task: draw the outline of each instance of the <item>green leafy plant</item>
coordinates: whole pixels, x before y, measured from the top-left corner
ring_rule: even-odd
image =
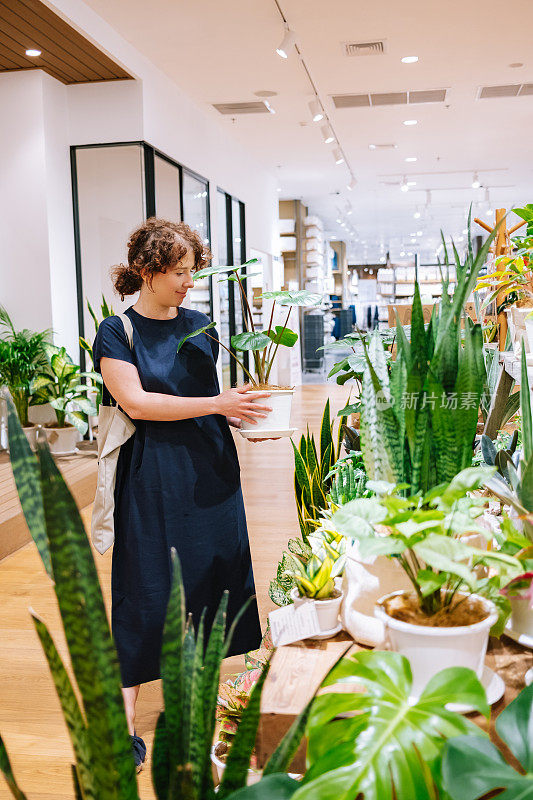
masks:
[[[486,481],[486,487],[503,502],[511,506],[518,512],[524,532],[528,539],[533,543],[533,425],[531,409],[531,394],[529,384],[525,351],[522,348],[520,395],[520,401],[522,425],[522,450],[520,460],[520,471],[516,468],[512,459],[502,451],[503,455],[498,457],[501,467],[501,475],[494,475]]]
[[[473,671],[458,667],[440,671],[427,685],[420,698],[414,704],[411,698],[412,677],[409,662],[405,657],[393,652],[361,651],[340,661],[324,681],[323,686],[352,685],[356,691],[339,693],[332,691],[318,696],[313,703],[307,727],[308,745],[308,768],[301,786],[293,795],[294,800],[352,800],[361,796],[368,800],[394,800],[398,798],[437,798],[440,785],[440,756],[445,742],[450,736],[473,732],[477,728],[470,720],[445,708],[449,702],[466,703],[488,717],[489,710],[484,691]]]
[[[359,451],[352,452],[347,455],[339,459],[326,477],[326,480],[331,478],[331,483],[329,491],[329,495],[332,505],[341,506],[354,499],[371,496],[372,492],[367,486],[368,478],[365,470],[361,452]]]
[[[533,717],[533,684],[523,689],[520,693],[501,713],[496,720],[495,728],[498,735],[521,766],[523,773],[513,768],[494,744],[478,730],[476,734],[464,735],[452,738],[445,743],[442,770],[444,787],[452,800],[477,800],[487,796],[502,798],[502,800],[531,800],[533,796],[533,751],[531,729]]]
[[[7,386],[12,397],[22,426],[29,426],[28,414],[32,393],[32,382],[37,374],[46,367],[47,363],[43,344],[50,338],[50,330],[36,333],[25,329],[17,332],[6,309],[0,306],[0,327],[5,329],[0,339],[0,383]]]
[[[304,568],[298,561],[294,561],[296,569],[286,571],[294,580],[301,597],[306,597],[318,600],[330,598],[335,595],[336,589],[334,580],[343,573],[346,557],[344,553],[338,555],[335,560],[328,554],[322,559],[313,553]]]
[[[484,308],[500,296],[500,301],[504,300],[498,311],[515,303],[532,305],[533,299],[533,206],[529,204],[523,208],[513,209],[514,213],[527,222],[527,233],[525,237],[519,236],[511,238],[512,251],[510,255],[504,254],[495,259],[495,270],[491,273],[480,277],[475,287],[476,292],[485,289],[489,290],[483,302]]]
[[[38,441],[37,455],[33,454],[22,431],[12,401],[6,393],[11,460],[16,484],[26,521],[54,585],[77,688],[73,683],[44,622],[32,611],[33,621],[45,652],[73,746],[75,761],[72,771],[76,800],[139,800],[134,763],[123,704],[118,663],[91,548],[77,507],[44,441]],[[204,617],[200,622],[197,637],[185,612],[185,600],[178,557],[172,552],[172,584],[164,630],[161,660],[165,709],[158,719],[153,747],[152,772],[157,799],[213,800],[228,797],[244,786],[259,722],[261,688],[269,668],[264,669],[252,692],[235,737],[219,792],[215,795],[210,759],[221,665],[238,618],[226,638],[225,623],[228,595],[224,593],[207,641],[204,637]],[[264,768],[264,788],[298,786],[287,776],[276,774],[287,770],[301,739],[309,709],[303,710]],[[3,742],[0,738],[0,766],[14,799],[26,800],[17,783]]]
[[[486,467],[474,468],[463,469],[450,483],[435,487],[427,493],[402,497],[396,486],[382,482],[372,482],[368,485],[376,492],[376,497],[351,501],[336,512],[332,520],[338,532],[358,540],[361,557],[384,555],[397,560],[412,584],[421,612],[429,617],[447,615],[452,609],[459,591],[467,596],[472,593],[479,593],[492,599],[497,596],[501,587],[522,571],[519,560],[510,555],[494,550],[484,550],[468,544],[461,538],[478,532],[490,539],[486,530],[475,521],[482,511],[483,499],[469,496],[470,492],[480,488],[494,470]],[[489,567],[500,576],[497,582],[480,581],[474,569],[480,565]],[[498,603],[502,611],[501,630],[509,611],[508,604]]]
[[[102,386],[101,382],[91,377],[91,385],[96,394],[94,402],[97,412],[102,400]],[[100,311],[103,319],[115,315],[113,308],[107,302],[104,295],[102,294]],[[94,362],[92,344],[80,335],[79,339],[80,347],[87,352],[94,367]],[[95,333],[96,336],[100,322],[88,299],[86,299],[87,307],[93,321]]]
[[[83,436],[89,427],[85,416],[96,415],[97,409],[86,396],[92,387],[88,384],[80,382],[80,378],[89,378],[94,382],[102,382],[101,376],[94,372],[81,372],[79,366],[74,363],[64,348],[49,344],[44,344],[45,352],[48,363],[48,371],[37,374],[33,380],[31,389],[33,398],[32,403],[37,404],[49,403],[55,412],[58,427],[65,427],[68,423],[74,426]],[[73,402],[77,405],[78,409],[72,409]]]
[[[502,442],[499,447],[497,442],[493,442],[485,433],[481,437],[481,451],[485,465],[496,467],[499,474],[510,483],[510,479],[508,467],[509,461],[514,465],[513,458],[518,442],[519,432],[516,428],[510,438],[509,447],[505,447]]]
[[[401,325],[397,324],[397,356],[389,371],[384,349],[379,336],[374,335],[365,351],[367,363],[361,397],[361,428],[362,450],[366,469],[370,479],[382,479],[395,484],[406,484],[415,492],[424,492],[441,483],[446,483],[471,463],[479,406],[485,378],[481,327],[466,317],[464,331],[461,326],[464,307],[492,241],[493,232],[474,258],[470,237],[464,264],[453,246],[456,265],[457,284],[453,296],[449,298],[447,277],[443,277],[443,291],[440,305],[425,330],[419,286],[415,284],[409,343]],[[445,259],[448,264],[448,255],[445,247]]]
[[[334,422],[330,418],[330,404],[328,398],[322,416],[320,435],[320,453],[316,445],[314,437],[307,432],[306,436],[302,436],[298,447],[292,442],[295,464],[295,494],[299,523],[303,541],[306,542],[310,533],[318,526],[320,517],[323,510],[328,508],[328,493],[331,480],[330,473],[341,454],[343,430],[346,422],[346,417],[340,419],[336,440],[333,437]]]
[[[245,279],[250,276],[245,274],[247,267],[258,262],[258,259],[251,259],[241,265],[211,266],[194,273],[194,281],[216,274],[223,276],[219,279],[238,283],[242,300],[245,330],[231,337],[231,350],[221,342],[219,343],[241,367],[254,386],[267,386],[272,368],[279,346],[292,348],[298,339],[298,334],[287,328],[292,306],[317,306],[322,302],[323,296],[305,290],[289,291],[275,291],[263,293],[262,298],[274,301],[267,331],[257,331],[244,284]],[[283,326],[274,326],[273,322],[276,305],[290,307]],[[251,352],[254,361],[255,377],[233,351]],[[215,338],[206,332],[217,323],[213,322],[190,333],[179,342],[178,352],[187,340],[202,333],[206,334],[209,338]]]

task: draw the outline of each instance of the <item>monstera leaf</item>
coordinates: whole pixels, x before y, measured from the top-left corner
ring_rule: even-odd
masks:
[[[507,763],[496,746],[483,736],[461,736],[453,739],[446,744],[443,761],[443,776],[445,788],[453,800],[477,800],[496,789],[503,791],[494,796],[503,800],[533,800],[533,684],[524,689],[518,696],[499,716],[495,725],[497,733],[524,769],[525,774],[520,774]]]
[[[293,796],[295,800],[351,800],[364,794],[365,800],[392,800],[396,798],[418,800],[436,798],[440,779],[440,756],[445,740],[456,733],[477,730],[475,724],[460,715],[445,708],[449,702],[466,703],[486,715],[490,712],[484,690],[473,671],[459,667],[443,670],[430,680],[420,698],[415,702],[410,698],[412,679],[409,661],[395,652],[362,651],[341,661],[330,673],[323,685],[350,683],[365,691],[323,694],[315,698],[307,728],[309,768],[302,784]],[[340,714],[350,715],[339,719]]]

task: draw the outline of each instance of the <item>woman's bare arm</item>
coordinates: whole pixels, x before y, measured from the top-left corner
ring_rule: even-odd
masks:
[[[145,391],[142,386],[137,369],[133,364],[116,359],[102,357],[100,361],[101,374],[108,391],[126,413],[133,419],[144,419],[154,421],[172,421],[215,414],[235,417],[253,422],[265,417],[270,407],[250,402],[254,399],[269,397],[269,392],[251,392],[248,385],[235,389],[231,389],[212,397],[184,397]]]

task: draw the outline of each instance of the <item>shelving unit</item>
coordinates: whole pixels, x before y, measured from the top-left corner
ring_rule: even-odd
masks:
[[[403,303],[410,304],[414,295],[414,286],[416,271],[418,269],[418,281],[422,297],[437,301],[442,295],[442,285],[438,265],[427,264],[427,265],[410,266],[392,265],[378,269],[378,294],[384,303],[393,304]],[[450,267],[450,278],[449,293],[453,292],[456,279],[454,267]]]

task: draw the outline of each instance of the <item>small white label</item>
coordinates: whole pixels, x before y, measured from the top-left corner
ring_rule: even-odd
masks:
[[[313,602],[303,602],[297,607],[293,604],[282,607],[269,613],[269,619],[273,644],[277,646],[286,645],[319,634],[321,630],[315,606]]]

